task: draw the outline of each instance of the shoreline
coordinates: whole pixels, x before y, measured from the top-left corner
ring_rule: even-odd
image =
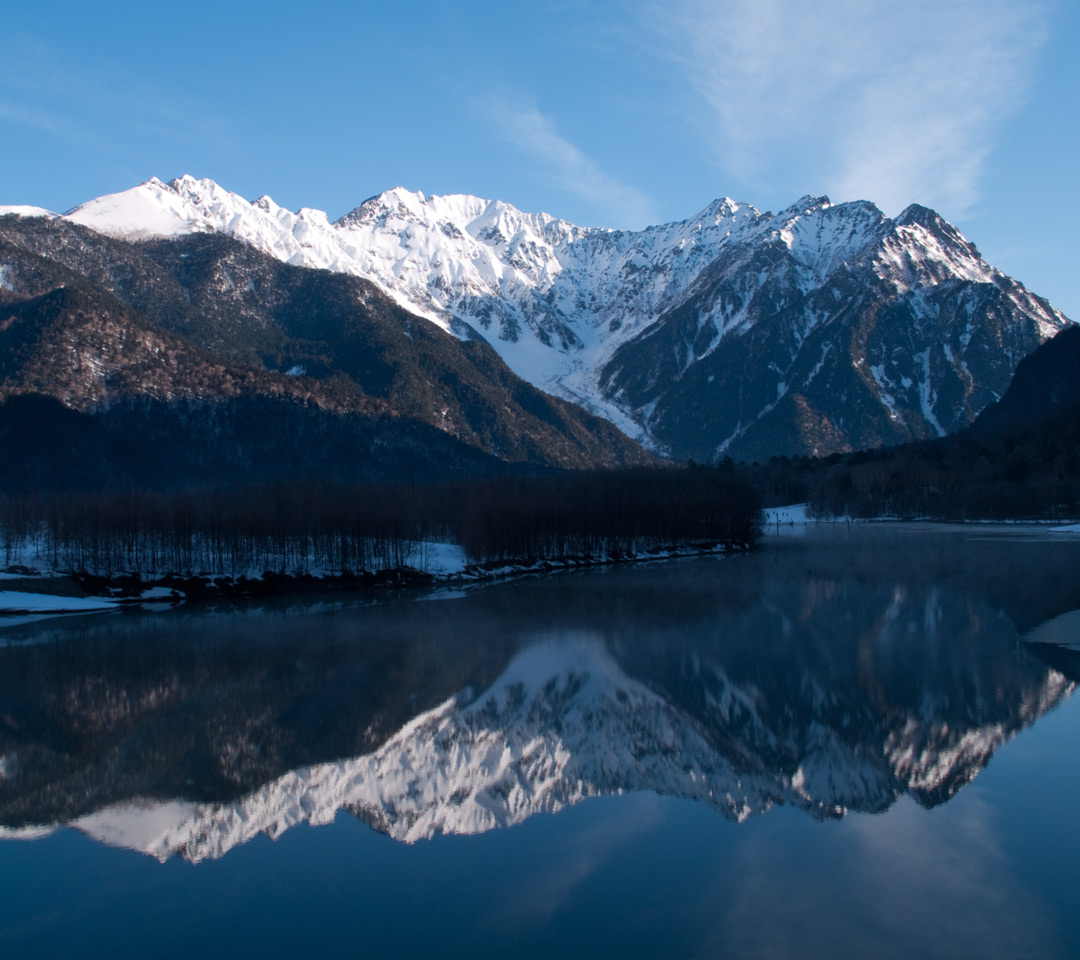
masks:
[[[770,528],[819,524],[832,524],[915,523],[966,526],[1030,526],[1048,529],[1052,532],[1071,533],[1080,533],[1080,518],[1033,519],[1029,518],[973,518],[961,519],[925,516],[911,517],[884,515],[860,517],[843,514],[819,516],[811,515],[809,502],[763,508],[763,533],[768,533]]]
[[[13,576],[7,573],[0,583],[0,617],[44,613],[66,614],[80,611],[80,601],[101,600],[95,611],[149,603],[178,604],[190,601],[280,597],[304,593],[366,592],[380,590],[399,590],[431,586],[452,586],[487,583],[539,574],[694,557],[739,555],[755,549],[752,544],[703,542],[698,544],[649,549],[620,555],[590,554],[462,565],[460,569],[435,572],[406,566],[388,570],[319,574],[308,571],[289,573],[267,570],[259,575],[167,574],[145,578],[139,574],[97,575],[83,572]],[[26,607],[27,596],[41,598],[37,610]],[[17,596],[23,605],[5,603],[5,594]]]

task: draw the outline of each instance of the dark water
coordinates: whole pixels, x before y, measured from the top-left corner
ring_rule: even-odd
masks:
[[[753,556],[615,568],[514,582],[457,595],[128,612],[0,626],[0,956],[37,956],[532,956],[1067,957],[1079,955],[1080,715],[1071,694],[1080,674],[1080,653],[1043,639],[1080,643],[1080,540],[1019,529],[839,525],[771,539]]]

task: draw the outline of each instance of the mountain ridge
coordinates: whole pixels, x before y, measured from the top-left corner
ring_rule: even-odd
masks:
[[[367,200],[332,223],[322,210],[287,211],[265,196],[251,203],[210,181],[184,176],[166,184],[156,178],[122,192],[86,202],[65,215],[66,220],[130,240],[225,232],[283,262],[366,277],[400,305],[461,338],[483,338],[521,378],[606,418],[632,437],[676,459],[763,458],[776,454],[820,454],[941,435],[968,425],[985,405],[1003,393],[1018,360],[1070,322],[1059,311],[983,260],[976,247],[937,213],[914,203],[892,220],[867,200],[834,204],[826,197],[805,196],[775,215],[723,197],[685,220],[629,231],[580,227],[549,215],[524,213],[506,202],[465,195],[433,196],[396,187]]]

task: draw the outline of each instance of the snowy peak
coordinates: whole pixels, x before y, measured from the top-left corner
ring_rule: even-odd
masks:
[[[702,215],[712,216],[714,222],[732,218],[743,210],[752,211],[757,215],[757,210],[749,204],[735,201],[727,196],[716,200],[706,208]]]
[[[191,209],[184,204],[180,195],[155,177],[129,190],[103,196],[79,205],[64,215],[66,219],[106,234],[131,239],[140,239],[155,236],[172,236],[199,230],[200,226]]]
[[[773,219],[781,223],[805,216],[810,216],[818,212],[829,209],[832,205],[829,197],[824,195],[818,196],[807,194],[802,197],[793,204],[774,216]]]
[[[648,227],[640,233],[653,236],[680,235],[689,238],[692,234],[707,231],[711,228],[726,225],[732,225],[738,219],[749,220],[755,222],[768,218],[750,204],[734,200],[728,197],[723,197],[715,200],[695,215],[683,221]]]
[[[810,272],[806,280],[807,286],[821,284],[827,276],[844,264],[854,262],[865,256],[868,248],[879,243],[890,222],[874,204],[863,201],[834,205],[825,197],[808,197],[769,220],[771,234],[779,244],[788,249],[797,264]]]
[[[914,204],[908,207],[896,220],[887,222],[889,228],[880,241],[875,256],[878,276],[909,289],[927,288],[952,280],[959,280],[974,283],[997,284],[1005,275],[984,261],[975,246],[954,227],[933,211]]]
[[[365,201],[358,207],[335,222],[335,226],[347,227],[365,225],[394,217],[405,220],[417,220],[425,218],[423,213],[426,197],[422,192],[412,192],[400,187],[383,192]]]
[[[468,223],[482,216],[491,209],[509,211],[520,219],[525,216],[509,205],[497,200],[491,201],[469,195],[428,196],[421,192],[412,192],[400,186],[368,199],[358,207],[335,222],[336,227],[353,228],[396,221],[419,223]]]
[[[900,227],[914,225],[919,225],[930,231],[949,229],[959,238],[959,233],[938,214],[931,209],[919,204],[911,204],[901,212],[895,221],[895,226]]]
[[[777,215],[764,217],[755,227],[729,236],[693,281],[655,321],[621,343],[604,359],[598,380],[601,394],[644,427],[651,440],[677,458],[707,462],[726,455],[750,461],[783,454],[816,456],[937,436],[969,426],[977,412],[1003,393],[1019,360],[1070,321],[986,262],[961,233],[933,212],[915,206],[893,221],[867,201],[832,205],[827,198],[806,197]]]
[[[893,229],[897,236],[909,238],[917,243],[934,244],[940,248],[950,250],[953,259],[965,259],[981,264],[985,264],[977,248],[955,227],[934,211],[919,205],[910,205],[893,222]]]
[[[59,215],[45,208],[28,205],[0,205],[0,216],[35,217],[54,218]]]
[[[176,236],[201,232],[234,232],[239,221],[254,205],[221,187],[210,179],[199,179],[186,175],[165,183],[155,177],[128,190],[100,197],[78,206],[66,214],[64,218],[110,235],[130,239]]]
[[[460,337],[482,336],[519,377],[611,420],[626,433],[677,459],[711,459],[720,452],[750,459],[782,453],[814,454],[898,442],[964,426],[1006,387],[1016,362],[1067,323],[1067,318],[983,261],[974,245],[932,210],[913,204],[894,220],[866,201],[834,204],[825,196],[807,195],[775,215],[723,196],[686,220],[630,231],[580,227],[543,213],[525,213],[508,203],[466,195],[430,196],[398,187],[373,197],[333,223],[318,209],[286,210],[264,196],[251,203],[210,180],[184,176],[165,184],[158,180],[78,206],[67,219],[113,235],[133,239],[211,232],[228,234],[290,264],[358,275],[377,284],[400,305]],[[821,399],[807,400],[805,378],[817,378],[826,352],[839,364],[854,342],[841,328],[866,322],[872,335],[897,340],[886,349],[916,356],[945,346],[944,360],[925,361],[926,377],[917,380],[905,363],[884,377],[912,392],[904,414],[892,386],[872,386],[878,423],[863,428],[869,410],[849,384],[830,390],[821,379]],[[710,436],[688,446],[663,395],[674,390],[682,407],[705,408]],[[698,364],[729,347],[732,353],[765,350],[706,373]],[[743,438],[767,418],[778,423],[759,447],[749,448]],[[721,385],[738,374],[737,407],[732,407]],[[814,342],[813,331],[828,329],[836,343]],[[994,343],[1006,345],[999,362],[986,351]],[[934,411],[938,396],[950,397],[950,410]],[[715,404],[728,404],[728,418],[713,416]],[[892,330],[870,320],[888,315]],[[865,357],[848,357],[857,370]]]

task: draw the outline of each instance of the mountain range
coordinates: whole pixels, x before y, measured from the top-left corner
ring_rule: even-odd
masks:
[[[955,432],[1005,392],[1018,361],[1070,322],[1048,303],[984,261],[975,246],[933,211],[913,205],[892,219],[866,201],[833,205],[824,197],[805,197],[776,215],[724,198],[686,220],[634,232],[589,228],[471,196],[427,196],[397,188],[372,198],[333,223],[321,210],[289,212],[264,196],[251,203],[213,182],[185,176],[167,183],[153,179],[130,190],[92,200],[61,217],[37,208],[0,208],[0,296],[12,305],[76,284],[89,296],[118,299],[137,318],[184,340],[243,387],[209,384],[204,393],[271,396],[320,406],[407,417],[497,460],[567,466],[610,465],[647,459],[607,424],[655,452],[678,460],[755,459],[866,448]],[[81,410],[100,411],[133,392],[51,387],[38,375],[34,386]],[[110,364],[86,338],[78,342],[84,380],[117,381]],[[134,393],[157,400],[190,400],[181,384],[167,397],[160,386]],[[30,381],[6,370],[6,392],[26,392]],[[46,369],[64,369],[53,347]]]

